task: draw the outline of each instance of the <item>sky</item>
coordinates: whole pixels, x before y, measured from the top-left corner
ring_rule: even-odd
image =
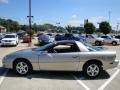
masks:
[[[120,0],[32,0],[32,15],[35,17],[32,19],[33,23],[43,24],[46,23],[56,24],[56,22],[60,22],[60,25],[63,26],[70,25],[75,26],[79,26],[84,24],[84,20],[87,19],[91,22],[98,26],[97,22],[98,23],[102,21],[109,20],[113,28],[116,28],[118,22],[119,24],[120,20]],[[28,24],[28,17],[27,19],[28,13],[28,1],[30,0],[0,0],[0,17],[3,18],[10,18],[18,21],[19,23],[24,24]],[[110,21],[109,18],[109,12],[110,14]]]

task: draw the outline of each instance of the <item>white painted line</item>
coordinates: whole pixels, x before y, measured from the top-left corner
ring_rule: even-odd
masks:
[[[7,69],[0,78],[0,86],[2,84],[3,80],[4,80],[6,75],[7,75],[8,71],[8,69]]]
[[[105,87],[115,78],[120,71],[120,69],[116,69],[118,70],[111,76],[112,77],[108,79],[98,90],[104,90]]]
[[[77,80],[78,83],[83,86],[86,90],[90,90],[91,89],[87,87],[80,79],[81,78],[78,78],[74,75],[72,73],[72,77],[73,76],[75,80]],[[83,79],[82,77],[81,79]]]

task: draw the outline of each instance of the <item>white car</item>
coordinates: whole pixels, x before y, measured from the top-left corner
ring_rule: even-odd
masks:
[[[19,42],[19,40],[17,34],[6,34],[5,36],[1,41],[1,45],[3,46],[8,45],[6,46],[10,45],[17,46]]]
[[[86,42],[91,44],[95,44],[96,46],[100,46],[104,43],[104,39],[102,38],[100,38],[94,35],[86,35],[85,39],[86,37]]]
[[[108,35],[105,35],[100,37],[104,39],[104,43],[109,44],[111,44],[115,46],[116,45],[120,44],[120,40],[116,38],[112,37]]]

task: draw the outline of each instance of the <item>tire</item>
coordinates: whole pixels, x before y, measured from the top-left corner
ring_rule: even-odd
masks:
[[[31,64],[27,61],[23,60],[18,60],[20,61],[16,61],[13,66],[14,71],[19,75],[24,76],[30,74],[32,70],[32,68]]]
[[[83,74],[84,72],[85,77],[90,78],[95,78],[99,76],[102,72],[102,68],[100,64],[99,66],[99,64],[94,62],[94,64],[92,61],[91,63],[87,63],[84,67],[83,70]],[[92,72],[92,70],[93,70],[93,71]]]
[[[101,46],[102,45],[100,41],[96,41],[95,44],[97,46]]]
[[[117,44],[116,40],[115,42],[114,40],[112,43],[113,46],[116,46]]]

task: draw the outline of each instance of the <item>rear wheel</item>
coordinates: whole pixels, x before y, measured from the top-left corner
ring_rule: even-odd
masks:
[[[99,76],[101,74],[102,70],[101,65],[100,65],[97,63],[87,63],[84,67],[83,71],[85,76],[91,78],[95,78]]]
[[[29,62],[28,64],[28,62],[24,60],[19,60],[21,61],[16,61],[14,64],[14,69],[17,74],[21,75],[25,75],[29,74],[32,70],[32,68],[30,64]]]
[[[96,41],[95,44],[97,46],[101,46],[101,42],[100,41]]]
[[[117,45],[117,43],[118,42],[114,41],[112,43],[113,46]]]

